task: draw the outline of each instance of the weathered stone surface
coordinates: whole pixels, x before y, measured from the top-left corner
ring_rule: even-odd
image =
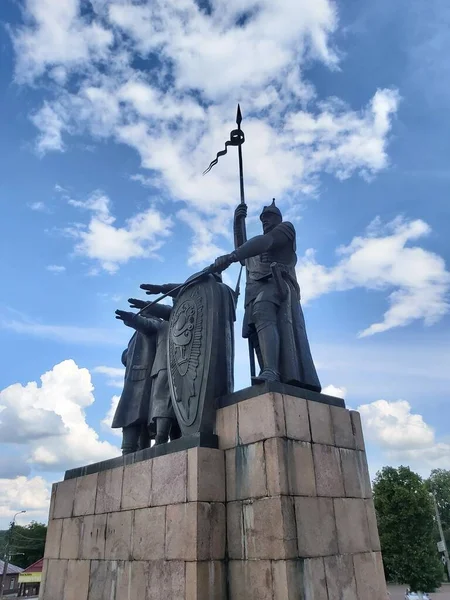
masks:
[[[317,444],[313,444],[313,452],[317,494],[318,496],[341,497],[345,495],[344,491],[343,476],[341,466],[339,450],[332,446]]]
[[[49,511],[49,521],[55,518],[54,515],[55,502],[56,498],[57,488],[57,483],[53,483],[55,484],[52,484],[51,493],[51,497]]]
[[[64,587],[64,593],[63,600],[87,600],[88,596],[90,571],[90,561],[86,560],[69,560],[68,562],[66,579]]]
[[[221,450],[206,448],[195,448],[187,450],[188,462],[187,501],[214,502],[225,502],[225,453]]]
[[[311,444],[307,442],[303,442],[287,440],[287,465],[289,492],[291,495],[310,496],[316,495],[316,483],[313,458]]]
[[[180,503],[186,501],[187,493],[187,452],[183,451],[154,458],[153,460],[151,490],[151,505],[154,506]]]
[[[363,499],[343,498],[341,499],[334,499],[334,503],[338,538],[339,554],[365,552],[369,551],[371,547],[369,533],[367,516],[365,503]]]
[[[310,420],[312,442],[319,444],[323,444],[334,445],[334,437],[331,417],[331,413],[329,405],[324,404],[312,401],[307,401]]]
[[[119,511],[121,507],[121,503],[123,476],[123,467],[112,469],[98,473],[97,492],[95,509],[95,513],[109,513]]]
[[[347,497],[362,498],[370,498],[372,493],[371,490],[370,480],[365,453],[361,451],[342,448],[340,450],[342,469],[344,481],[345,494]]]
[[[55,559],[59,558],[60,545],[61,541],[62,528],[64,520],[60,519],[55,519],[49,521],[48,525],[44,557],[51,559]]]
[[[81,531],[83,519],[79,517],[63,519],[60,551],[59,555],[61,559],[77,559],[79,554]]]
[[[131,595],[123,597],[129,600],[184,600],[185,596],[185,564],[181,561],[135,561],[131,563],[131,572],[130,576],[133,583],[130,587]]]
[[[73,512],[73,516],[81,516],[90,514],[94,514],[97,489],[97,483],[98,473],[90,474],[76,479],[76,485]]]
[[[359,600],[357,594],[352,555],[337,555],[324,558],[325,569],[329,600]]]
[[[355,436],[354,436],[351,418],[350,411],[341,407],[330,406],[334,438],[334,444],[339,447],[355,449]]]
[[[272,561],[273,596],[274,600],[303,600],[302,593],[302,566],[300,560],[290,560],[286,561]]]
[[[386,600],[387,593],[381,557],[380,553],[371,553],[354,554],[353,558],[358,597],[358,600]]]
[[[66,580],[68,560],[49,559],[47,562],[47,566],[45,576],[45,582],[43,590],[40,595],[41,600],[61,600],[64,596],[64,585]]]
[[[57,484],[53,514],[53,518],[67,518],[72,517],[75,492],[76,480],[72,479],[73,480],[62,481]]]
[[[123,475],[122,502],[121,504],[122,510],[127,509],[146,508],[150,506],[151,478],[152,462],[154,462],[151,459],[125,466]]]
[[[199,502],[197,505],[197,560],[221,560],[225,558],[226,544],[226,511],[224,503],[211,503]]]
[[[275,393],[267,393],[257,397],[243,401],[238,404],[238,419],[239,443],[244,445],[274,437],[281,437],[286,435],[286,430],[284,413],[283,398],[281,394]]]
[[[45,600],[45,585],[47,574],[48,565],[49,559],[44,559],[43,561],[43,565],[41,579],[40,589],[39,596],[39,600]],[[55,491],[56,493],[56,488]]]
[[[107,518],[107,514],[101,514],[97,515],[91,515],[84,517],[82,525],[79,558],[92,560],[97,559],[104,559],[105,551],[106,524]]]
[[[336,529],[333,500],[330,498],[304,497],[297,497],[295,500],[295,510],[297,530],[298,555],[303,558],[310,557],[326,556],[336,554],[338,550],[336,533]]]
[[[381,550],[376,514],[374,504],[372,499],[366,499],[365,502],[368,523],[370,542],[371,550],[377,552]]]
[[[186,600],[227,600],[226,573],[225,563],[221,561],[204,561],[200,562],[186,562]]]
[[[328,597],[324,564],[323,558],[311,558],[303,561],[303,595],[302,600],[328,600]]]
[[[91,562],[88,600],[128,600],[133,587],[129,585],[130,581],[130,571],[132,563],[125,561],[101,561],[93,560]]]
[[[287,441],[282,438],[271,438],[264,442],[265,467],[267,483],[267,492],[268,496],[285,495],[289,494],[288,471],[288,464]],[[228,482],[227,487],[228,490]]]
[[[301,441],[310,442],[311,440],[311,434],[309,420],[307,401],[302,399],[287,395],[283,395],[286,425],[286,434],[288,438]]]
[[[273,587],[271,563],[269,560],[259,560],[257,561],[230,561],[228,570],[229,578],[229,600],[273,600]]]
[[[166,514],[166,507],[145,508],[136,510],[134,514],[133,532],[132,539],[132,558],[135,560],[153,560],[164,559],[165,553],[165,536]]]
[[[239,499],[256,498],[266,496],[267,492],[264,446],[263,442],[259,442],[250,445],[240,446],[226,451],[226,489],[227,501],[233,501]]]
[[[238,435],[237,404],[232,405],[218,410],[216,418],[216,430],[219,440],[219,449],[223,450],[235,447],[239,442]]]
[[[353,431],[355,439],[355,448],[358,450],[365,451],[365,446],[360,414],[356,411],[350,411],[350,416],[351,418]]]
[[[107,515],[105,551],[105,560],[129,560],[131,552],[131,539],[133,511],[123,511],[125,512],[111,513]]]
[[[295,521],[292,500],[286,496],[264,498],[251,501],[234,502],[227,505],[228,552],[230,557],[245,559],[270,559],[277,560],[297,557]]]

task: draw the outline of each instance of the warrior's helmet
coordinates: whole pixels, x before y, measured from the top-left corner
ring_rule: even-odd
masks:
[[[269,206],[265,206],[260,216],[261,221],[263,216],[263,215],[269,213],[275,214],[275,215],[279,216],[280,220],[282,219],[282,215],[280,210],[279,209],[275,204],[275,198],[273,198],[272,202]]]

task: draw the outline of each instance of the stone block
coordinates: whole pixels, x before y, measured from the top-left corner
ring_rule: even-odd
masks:
[[[186,562],[186,593],[185,600],[228,600],[227,594],[226,577],[226,568],[224,562],[220,561],[204,561],[200,562]]]
[[[338,447],[353,449],[355,449],[355,436],[354,436],[351,418],[350,411],[344,408],[330,406],[330,407],[334,438],[334,444]]]
[[[76,483],[76,479],[72,479],[57,483],[53,514],[53,518],[67,518],[72,517]]]
[[[264,446],[264,442],[259,442],[250,445],[240,446],[226,451],[226,489],[227,501],[232,501],[240,499],[256,498],[266,496],[267,492]]]
[[[40,597],[43,600],[61,600],[64,596],[64,586],[66,581],[68,560],[48,559],[47,563],[43,593],[41,592]]]
[[[130,578],[131,563],[126,561],[102,561],[92,560],[90,568],[89,593],[88,600],[123,600],[131,598],[131,593],[133,589]]]
[[[369,551],[371,546],[369,534],[367,515],[364,499],[344,498],[339,499],[334,499],[335,515],[338,538],[339,554],[365,552]]]
[[[228,572],[229,586],[229,600],[273,600],[273,586],[271,562],[268,560],[246,561],[233,561],[229,562]]]
[[[43,563],[41,578],[41,581],[39,593],[39,600],[44,600],[45,596],[45,584],[47,573],[48,564],[49,560],[44,558]],[[56,492],[56,488],[54,483],[53,486],[55,488],[55,492]],[[51,515],[51,510],[50,513]]]
[[[221,450],[206,448],[194,448],[187,451],[188,468],[187,489],[187,501],[213,502],[225,502],[225,459],[224,452]]]
[[[93,560],[98,559],[104,559],[105,553],[105,545],[107,514],[100,514],[98,515],[89,515],[83,518],[80,544],[79,557],[81,559]]]
[[[345,496],[339,449],[332,446],[317,444],[313,444],[313,452],[317,494],[318,496],[341,497]]]
[[[63,519],[62,534],[61,533],[60,559],[77,559],[79,555],[81,532],[83,519],[79,517]]]
[[[307,401],[306,400],[288,395],[283,395],[286,425],[286,434],[288,438],[300,441],[311,442],[311,435]]]
[[[243,401],[238,404],[238,421],[239,443],[244,445],[267,439],[274,437],[284,437],[286,433],[283,399],[282,395],[277,393],[267,393],[260,396]]]
[[[123,476],[123,467],[98,472],[97,494],[96,498],[95,513],[109,513],[119,511],[121,507],[121,503]]]
[[[55,518],[54,515],[55,502],[56,498],[57,487],[57,483],[53,483],[55,484],[52,484],[51,493],[50,505],[49,510],[49,521]]]
[[[308,401],[308,407],[310,422],[312,442],[319,444],[323,444],[334,445],[334,437],[331,416],[330,406],[319,402],[312,401]]]
[[[66,579],[64,587],[64,593],[63,600],[87,600],[88,598],[90,571],[90,560],[69,560],[68,562]]]
[[[274,600],[303,600],[302,593],[302,566],[300,561],[296,560],[290,560],[286,561],[272,561],[273,597]]]
[[[187,451],[179,452],[158,457],[153,459],[151,489],[151,505],[156,506],[186,502],[187,492]]]
[[[365,502],[368,523],[370,542],[371,550],[377,552],[381,550],[377,521],[376,513],[373,500],[371,499],[366,499]]]
[[[327,589],[324,562],[323,558],[312,558],[310,559],[305,559],[302,564],[303,570],[302,576],[303,584],[303,595],[302,600],[328,600],[328,596]]]
[[[123,511],[125,512],[111,513],[107,515],[105,550],[105,560],[129,560],[131,552],[131,535],[132,529],[133,511]]]
[[[333,503],[332,498],[302,497],[297,497],[295,500],[295,510],[297,530],[298,555],[303,558],[324,556],[336,554],[338,550],[336,534],[336,527]]]
[[[219,409],[217,412],[216,421],[216,433],[219,439],[219,449],[225,450],[237,446],[239,442],[238,435],[238,422],[237,417],[238,411],[237,404],[236,404]]]
[[[98,474],[94,473],[76,479],[76,484],[73,514],[75,516],[81,516],[94,514],[95,510],[95,506],[97,489],[97,482]]]
[[[152,459],[125,466],[123,474],[122,500],[121,508],[124,510],[140,508],[146,508],[150,506],[151,481]]]
[[[207,560],[222,560],[225,556],[226,525],[224,504],[218,503],[187,503],[168,506],[166,514],[166,544],[165,551],[167,560],[184,560],[188,561]]]
[[[265,441],[264,444],[265,469],[267,482],[267,495],[272,496],[289,494],[288,465],[287,440],[280,438],[272,438]],[[228,491],[228,483],[227,488]]]
[[[185,563],[182,561],[135,561],[131,563],[131,572],[130,577],[132,582],[129,595],[122,597],[128,600],[184,600],[185,596]],[[120,600],[116,596],[116,600]]]
[[[132,543],[132,559],[137,560],[159,560],[164,559],[165,551],[165,536],[166,514],[166,506],[140,509],[135,511],[134,516]]]
[[[387,597],[387,593],[382,562],[380,553],[371,553],[354,554],[353,559],[358,596],[358,600],[385,600]]]
[[[357,594],[352,555],[337,555],[324,558],[325,569],[329,600],[359,600]]]
[[[350,415],[352,423],[353,432],[355,440],[355,448],[358,450],[365,451],[365,446],[360,414],[356,411],[350,411]]]
[[[228,553],[230,557],[242,559],[271,559],[276,560],[293,558],[297,557],[296,534],[294,512],[292,500],[284,496],[264,498],[256,500],[228,503],[227,508],[227,521]]]
[[[344,481],[345,494],[347,497],[362,498],[370,498],[372,494],[370,480],[365,453],[361,451],[342,448],[338,451],[340,452],[342,469]]]
[[[63,519],[55,519],[49,521],[46,539],[44,557],[51,559],[58,559],[60,550],[61,538],[63,522]]]
[[[316,483],[311,443],[305,442],[287,440],[287,465],[289,494],[297,496],[316,496]]]

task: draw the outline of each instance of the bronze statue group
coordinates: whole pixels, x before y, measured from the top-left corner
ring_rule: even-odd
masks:
[[[261,372],[252,378],[253,385],[269,382],[278,382],[320,392],[321,388],[311,354],[300,302],[300,291],[296,276],[296,232],[292,224],[283,220],[274,200],[260,215],[264,233],[247,240],[245,222],[248,207],[242,203],[236,208],[234,220],[235,251],[217,258],[213,265],[184,284],[140,285],[149,294],[166,294],[172,297],[173,306],[130,299],[131,308],[139,309],[139,313],[117,310],[116,318],[135,330],[122,357],[125,372],[124,387],[112,424],[112,428],[123,428],[122,451],[126,454],[148,447],[152,443],[161,444],[180,437],[182,433],[213,427],[216,395],[233,392],[234,339],[233,334],[235,298],[233,291],[221,282],[220,272],[239,261],[246,270],[245,309],[242,335],[249,340],[251,352],[255,351]],[[221,296],[212,297],[211,290],[220,287]]]

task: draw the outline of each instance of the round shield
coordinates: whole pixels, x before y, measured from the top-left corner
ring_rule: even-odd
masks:
[[[213,432],[215,423],[216,397],[231,392],[229,371],[232,370],[234,348],[233,339],[230,345],[230,329],[233,325],[223,290],[226,286],[218,282],[213,275],[206,276],[185,286],[178,296],[170,318],[167,349],[169,382],[174,409],[183,435],[188,435],[200,432]]]

